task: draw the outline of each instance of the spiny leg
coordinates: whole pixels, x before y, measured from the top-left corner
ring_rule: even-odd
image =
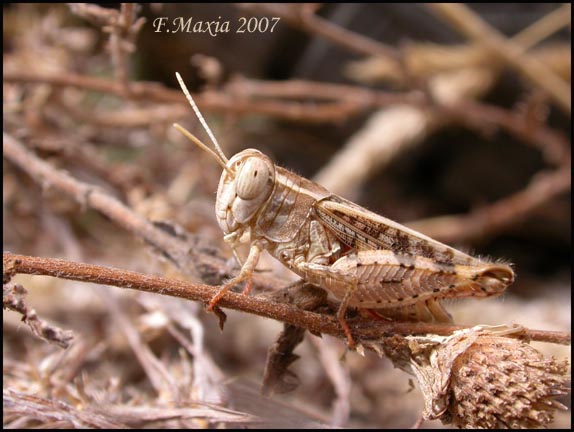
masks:
[[[257,244],[251,246],[248,257],[241,269],[240,274],[221,286],[219,291],[211,300],[208,305],[207,309],[208,313],[212,311],[222,297],[232,288],[241,282],[247,280],[247,284],[243,292],[244,294],[248,294],[251,288],[252,282],[252,275],[260,257],[261,249]]]
[[[337,318],[346,336],[349,349],[353,350],[356,344],[354,340],[349,326],[345,319],[345,315],[348,308],[349,303],[356,288],[356,285],[351,285],[347,290],[342,300],[337,313]]]
[[[426,305],[431,314],[433,318],[436,322],[445,323],[452,323],[453,321],[451,316],[441,304],[439,299],[434,299],[432,298],[425,301]]]
[[[345,315],[352,297],[358,286],[358,282],[356,279],[356,274],[346,274],[333,270],[332,266],[302,261],[303,262],[296,262],[296,266],[303,276],[304,274],[307,281],[326,290],[333,290],[328,281],[335,281],[344,284],[345,292],[336,316],[347,338],[349,349],[355,349],[355,343],[350,328],[345,319]],[[340,292],[340,285],[338,289]]]

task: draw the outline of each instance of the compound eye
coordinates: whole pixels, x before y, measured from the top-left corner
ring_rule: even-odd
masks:
[[[249,157],[239,169],[236,185],[236,191],[238,196],[242,199],[247,200],[251,200],[257,197],[265,191],[270,175],[269,168],[266,163],[262,159],[255,157]]]

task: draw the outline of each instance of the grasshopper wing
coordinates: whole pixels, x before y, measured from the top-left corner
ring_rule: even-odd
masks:
[[[361,207],[354,203],[335,195],[332,195],[316,202],[315,208],[318,218],[345,244],[352,249],[361,250],[390,250],[397,254],[413,256],[421,256],[442,264],[451,265],[467,265],[477,263],[477,259],[439,242],[400,224]]]

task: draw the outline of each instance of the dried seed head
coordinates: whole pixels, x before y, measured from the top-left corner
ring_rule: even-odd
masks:
[[[450,417],[455,426],[477,428],[525,428],[544,427],[553,421],[554,410],[567,408],[552,398],[569,393],[569,379],[567,375],[568,366],[566,361],[560,363],[553,358],[545,359],[542,354],[527,344],[515,339],[485,336],[479,338],[462,354],[457,357],[452,368],[450,389],[451,399],[445,415],[445,420]]]
[[[544,427],[553,421],[554,410],[567,408],[553,398],[569,393],[570,380],[567,361],[560,362],[553,358],[547,359],[538,351],[526,343],[517,339],[502,337],[502,335],[517,332],[521,328],[502,326],[477,326],[471,329],[456,332],[448,337],[433,335],[424,337],[416,336],[407,337],[401,341],[389,339],[384,351],[394,362],[396,366],[416,376],[425,400],[423,417],[427,419],[439,419],[444,423],[452,423],[459,428],[523,428]]]

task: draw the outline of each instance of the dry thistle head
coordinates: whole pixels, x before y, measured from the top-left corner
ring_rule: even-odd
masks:
[[[407,337],[405,342],[385,350],[397,366],[417,376],[425,400],[424,419],[439,419],[444,423],[451,423],[460,428],[524,428],[545,427],[553,421],[554,410],[567,408],[553,398],[569,393],[569,381],[567,361],[560,362],[553,358],[547,359],[539,352],[523,341],[501,336],[521,329],[504,326],[478,326],[471,329],[456,332],[450,336]]]
[[[478,338],[465,352],[458,356],[453,365],[451,383],[452,398],[444,417],[450,417],[455,426],[478,428],[530,428],[546,426],[553,421],[554,410],[567,408],[552,398],[557,396],[567,394],[569,380],[567,376],[568,366],[566,361],[560,362],[553,358],[545,359],[540,352],[520,340],[502,337],[485,336]]]

